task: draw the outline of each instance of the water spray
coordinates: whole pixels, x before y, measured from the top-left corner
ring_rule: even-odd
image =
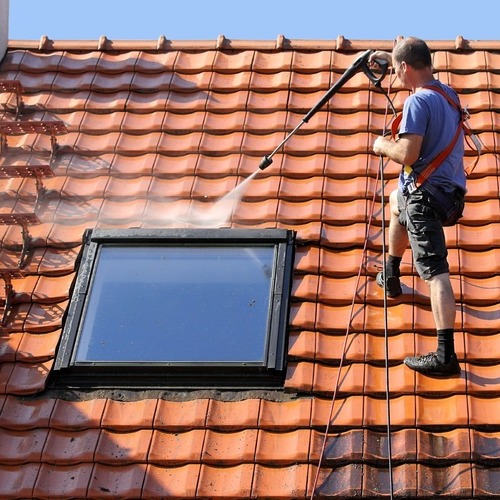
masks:
[[[361,70],[375,86],[381,88],[381,83],[385,76],[389,65],[387,61],[380,59],[375,59],[381,75],[377,76],[369,66],[369,58],[373,51],[368,50],[358,58],[344,73],[325,94],[302,119],[300,123],[296,126],[270,154],[263,157],[259,165],[259,169],[263,170],[270,166],[273,162],[272,158],[297,131],[301,128],[303,124],[308,122],[325,103],[349,80]]]

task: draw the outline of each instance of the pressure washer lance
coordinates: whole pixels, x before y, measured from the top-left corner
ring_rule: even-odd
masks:
[[[381,83],[385,76],[389,65],[387,61],[379,59],[374,59],[380,69],[381,74],[377,77],[368,64],[369,58],[373,50],[367,50],[364,54],[359,57],[344,73],[339,79],[326,93],[310,111],[303,117],[301,121],[283,140],[275,149],[272,153],[263,157],[259,165],[259,169],[263,170],[270,166],[273,162],[272,158],[296,132],[300,129],[303,124],[308,122],[325,103],[349,80],[360,71],[363,71],[372,83],[377,87],[381,88]]]

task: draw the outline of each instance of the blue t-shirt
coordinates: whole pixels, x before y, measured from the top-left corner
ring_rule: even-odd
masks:
[[[448,146],[456,133],[460,118],[458,110],[451,105],[441,94],[428,89],[423,89],[418,92],[409,96],[404,103],[403,114],[398,135],[413,134],[423,136],[423,140],[419,158],[412,166],[413,170],[417,173],[422,172],[431,160]],[[433,173],[426,182],[449,192],[458,187],[466,191],[466,180],[463,163],[464,149],[463,133],[458,139],[452,151]],[[449,94],[453,99],[459,101],[456,93],[449,87],[436,80],[431,85],[439,86]],[[402,189],[413,180],[403,169],[400,178],[400,189]]]

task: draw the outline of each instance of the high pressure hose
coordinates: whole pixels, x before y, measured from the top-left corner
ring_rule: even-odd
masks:
[[[348,324],[346,330],[340,363],[338,370],[336,383],[332,397],[329,416],[322,442],[320,456],[312,486],[310,500],[314,500],[329,432],[342,370],[344,365],[345,356],[355,302],[355,293],[352,300]],[[394,491],[392,463],[391,424],[389,391],[387,316],[387,304],[384,292],[385,332],[385,359],[386,381],[387,419],[387,430],[389,481],[389,498],[392,500],[394,496]],[[372,209],[369,218],[368,227],[363,249],[363,257],[359,267],[356,281],[355,290],[358,289],[367,249],[369,228],[372,222],[375,203],[376,192],[374,192],[372,202]],[[380,87],[380,83],[386,73],[388,64],[384,61],[385,66],[383,72],[383,76],[377,79],[376,83],[369,77],[372,82],[383,91],[387,99],[384,128],[383,135],[388,127],[388,111],[390,107],[395,117],[396,113],[394,106],[389,96],[390,89],[387,93]],[[332,96],[339,87],[337,82],[319,102],[312,109],[304,118],[303,122],[311,118],[316,111]],[[384,180],[383,175],[384,166],[383,158],[380,156],[380,163],[377,175],[377,182],[381,179],[382,187],[382,202],[383,200],[383,184]],[[384,263],[385,261],[385,219],[384,210],[382,210],[382,230],[384,233],[383,247]],[[355,62],[364,61],[367,63],[371,51],[369,51]],[[343,80],[342,85],[347,80],[343,78],[352,71],[352,65],[339,81]],[[272,153],[273,155],[288,138]],[[268,165],[264,165],[263,169],[270,165],[272,162]],[[337,88],[332,92],[333,87]],[[353,77],[353,73],[348,77]],[[262,164],[266,158],[264,157]]]

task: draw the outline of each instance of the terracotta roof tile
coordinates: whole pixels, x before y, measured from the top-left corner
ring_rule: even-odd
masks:
[[[309,466],[306,464],[296,464],[285,467],[271,467],[264,465],[257,464],[255,467],[254,479],[252,491],[252,495],[257,496],[276,496],[291,497],[295,496],[304,497],[309,492],[308,487],[308,478]]]
[[[162,177],[169,178],[177,176],[191,175],[193,174],[198,163],[203,164],[202,158],[198,159],[196,154],[185,154],[181,156],[171,157],[157,155],[153,167],[153,174],[157,177]]]
[[[310,92],[320,90],[327,91],[331,85],[331,74],[327,71],[319,71],[312,73],[302,74],[298,72],[291,72],[289,86],[292,91],[303,92]]]
[[[259,89],[263,92],[270,91],[277,91],[289,88],[290,84],[290,80],[291,72],[283,72],[267,74],[264,74],[253,72],[250,79],[250,87]]]
[[[206,424],[208,428],[213,429],[235,430],[256,427],[258,419],[260,404],[260,400],[256,399],[249,399],[240,401],[230,402],[220,401],[212,399],[209,403],[208,411],[206,415]]]
[[[22,339],[22,336],[15,334],[5,334],[5,333],[0,336],[1,342],[0,355],[0,359],[2,363],[10,363],[14,362],[16,358],[16,354],[20,343]]]
[[[424,494],[431,494],[431,491],[436,492],[436,485],[443,485],[439,490],[439,494],[470,496],[472,492],[472,476],[471,469],[468,464],[457,464],[449,466],[448,470],[451,475],[452,480],[446,483],[443,482],[442,474],[442,470],[423,465],[418,466],[418,473],[421,478],[421,484],[419,484],[419,489]]]
[[[206,424],[210,400],[206,399],[197,399],[188,401],[180,402],[171,401],[159,399],[153,425],[155,429],[178,431],[204,428]]]
[[[316,491],[318,495],[327,496],[334,494],[341,497],[358,496],[362,494],[362,484],[363,468],[361,464],[350,464],[347,466],[336,467],[332,469],[328,468],[321,469],[318,478],[318,484]]]
[[[135,73],[127,88],[121,90],[126,90],[146,92],[155,92],[157,93],[169,91],[171,88],[172,81],[174,74],[172,73]]]
[[[472,459],[485,463],[489,463],[498,459],[499,452],[498,443],[498,432],[484,432],[480,430],[471,429],[470,432]]]
[[[233,74],[251,70],[252,62],[255,56],[255,52],[251,50],[239,52],[228,52],[220,51],[216,52],[213,64],[213,70],[217,73],[229,73]]]
[[[29,498],[33,496],[33,488],[40,469],[42,465],[39,463],[29,463],[31,464],[26,464],[10,466],[2,466],[0,469],[0,492],[3,496],[8,497],[14,492],[20,497]]]
[[[386,378],[388,375],[388,388],[391,393],[400,394],[408,394],[413,393],[415,385],[415,374],[406,370],[404,364],[399,364],[395,366],[391,366],[387,374],[385,367],[380,366],[366,365],[364,384],[363,391],[368,393],[379,394],[384,394],[387,388],[386,385],[387,381]]]
[[[363,396],[357,395],[351,395],[344,398],[337,398],[332,402],[332,398],[328,399],[315,398],[312,403],[311,425],[316,428],[323,429],[329,421],[334,428],[357,428],[363,425],[364,400]],[[380,418],[378,421],[382,421]]]
[[[147,399],[138,401],[131,403],[118,401],[109,399],[106,404],[101,423],[102,427],[118,431],[124,431],[139,430],[145,428],[152,428],[154,415],[156,410],[157,400]]]
[[[367,359],[371,351],[366,347],[365,349],[366,335],[357,333],[349,334],[346,333],[335,335],[325,334],[318,334],[317,339],[317,344],[315,356],[318,361],[323,361],[327,363],[335,362],[340,363],[341,358],[351,362],[361,362],[365,360],[365,350]]]
[[[34,462],[40,462],[42,455],[42,451],[47,437],[48,429],[37,429],[28,431],[2,431],[2,440],[3,444],[0,459],[0,463],[9,465],[33,463]]]
[[[97,111],[104,109],[111,111],[123,111],[128,100],[130,92],[126,90],[124,90],[117,92],[97,92],[93,91],[88,93],[88,99],[85,106],[88,111]]]
[[[90,497],[97,497],[105,495],[113,497],[126,496],[137,497],[141,495],[142,487],[145,478],[146,468],[145,464],[140,467],[133,464],[131,465],[126,464],[121,467],[115,465],[99,464],[95,464],[92,470],[90,481],[86,495]]]
[[[474,494],[478,496],[483,495],[494,495],[496,490],[496,486],[495,485],[498,480],[499,472],[498,468],[494,467],[487,467],[476,465],[472,468],[472,472],[473,490]]]
[[[86,496],[89,482],[92,472],[92,464],[85,463],[78,466],[79,467],[44,464],[43,463],[38,474],[33,492],[33,496],[44,497],[48,497],[61,494],[73,497]]]
[[[211,75],[210,72],[201,72],[203,73],[185,74],[173,73],[172,79],[169,86],[171,90],[184,93],[196,92],[199,90],[208,90],[210,86]]]
[[[56,331],[42,334],[43,335],[38,334],[24,333],[20,339],[19,345],[16,352],[16,360],[23,362],[31,362],[46,361],[54,358],[61,333],[60,329]]]
[[[485,336],[480,333],[472,332],[466,332],[464,336],[465,344],[465,348],[467,360],[471,361],[473,363],[488,363],[495,362],[497,358],[493,348],[492,348],[498,340],[498,334],[493,334]],[[473,375],[469,378],[474,381]],[[478,379],[479,382],[482,379]]]
[[[0,366],[0,394],[7,394],[7,385],[10,377],[15,366],[13,362],[8,363],[7,361]]]
[[[162,466],[198,463],[200,462],[205,439],[206,431],[203,429],[196,429],[186,432],[168,432],[157,430],[153,432],[150,451],[148,455],[148,461],[153,464]],[[210,459],[203,461],[210,461]]]
[[[292,60],[292,52],[265,53],[265,52],[256,51],[253,59],[252,68],[253,71],[259,73],[275,73],[289,70],[291,68]]]
[[[147,51],[141,51],[135,62],[134,69],[136,72],[143,73],[164,73],[172,70],[176,59],[178,55],[177,51],[170,51],[163,53],[151,53]]]
[[[484,415],[488,415],[488,424],[493,425],[497,425],[500,420],[496,411],[495,410],[495,397],[484,397],[484,395],[472,396],[473,395],[467,397],[470,414],[469,421],[471,426],[484,426]]]
[[[250,80],[253,74],[249,71],[242,71],[235,74],[233,73],[213,73],[210,83],[210,90],[217,92],[226,92],[231,93],[240,90],[248,90],[250,86]]]
[[[345,462],[350,463],[363,459],[363,441],[365,437],[362,429],[344,432],[334,433],[326,435],[317,431],[313,431],[311,438],[310,458],[317,461],[322,454],[324,465],[334,463],[340,464]]]
[[[172,467],[159,466],[152,464],[147,466],[142,493],[144,497],[156,498],[160,498],[166,494],[173,497],[178,496],[178,497],[187,496],[195,497],[200,473],[201,465],[190,463],[191,464]]]
[[[257,430],[253,429],[245,430],[234,433],[220,432],[209,430],[207,431],[203,441],[203,448],[201,454],[201,459],[203,463],[225,466],[230,465],[235,465],[247,462],[254,462],[256,458],[257,434]]]
[[[287,367],[285,386],[286,390],[291,390],[309,392],[313,390],[314,368],[314,364],[305,362],[290,360]]]
[[[97,62],[96,71],[100,73],[116,73],[116,74],[128,72],[132,72],[135,70],[135,66],[140,53],[139,51],[128,51],[116,54],[102,53]]]
[[[251,493],[255,465],[251,464],[244,464],[228,467],[222,467],[203,464],[200,469],[196,497],[228,495],[230,497],[249,497]]]
[[[292,428],[308,427],[311,420],[311,399],[299,399],[295,401],[280,402],[265,400],[261,401],[259,417],[259,428],[274,430],[286,430]]]
[[[171,153],[181,155],[188,153],[204,150],[201,145],[201,141],[206,140],[207,134],[202,134],[199,132],[195,132],[179,135],[164,133],[159,134],[155,133],[149,134],[145,136],[125,136],[123,133],[117,148],[127,152],[139,152],[145,145],[147,152]],[[229,141],[218,141],[219,136],[213,136],[213,143],[205,149],[210,151],[211,147],[217,151],[224,151],[223,147],[228,146],[230,152],[238,151],[240,142],[237,137],[242,135],[236,133],[221,137],[229,137]],[[233,148],[231,151],[231,142],[234,138]]]
[[[0,426],[2,429],[21,430],[44,428],[48,427],[49,420],[55,404],[55,400],[51,399],[27,400],[20,400],[14,396],[7,396],[0,414]]]
[[[139,462],[146,463],[152,436],[152,430],[144,429],[125,433],[121,432],[120,433],[109,431],[104,429],[100,432],[94,459],[99,463],[114,465]]]
[[[489,396],[494,392],[499,379],[498,371],[499,369],[498,365],[492,366],[473,366],[473,372],[467,381],[467,389],[470,394],[475,394]]]
[[[46,385],[46,380],[51,370],[53,364],[53,360],[37,363],[17,363],[15,364],[6,384],[5,393],[10,394],[16,394],[20,395],[27,394],[32,394],[43,391]]]
[[[107,399],[94,399],[82,401],[73,401],[58,399],[55,403],[54,411],[50,418],[50,427],[54,429],[66,431],[75,430],[79,431],[89,429],[100,428],[104,409]]]
[[[393,457],[397,460],[408,462],[417,460],[417,450],[420,443],[417,439],[418,431],[411,429],[404,429],[395,432],[395,437],[392,450]],[[388,441],[387,434],[383,432],[377,432],[369,430],[364,430],[364,444],[360,447],[363,451],[363,459],[383,464],[388,458]],[[424,432],[421,434],[428,434]]]
[[[412,395],[403,395],[397,396],[389,400],[389,406],[391,418],[391,426],[398,427],[414,427],[416,424],[416,403],[419,399]],[[387,425],[387,410],[388,406],[387,401],[370,396],[365,396],[363,410],[363,423],[365,426],[372,425]]]
[[[89,463],[93,462],[96,449],[100,433],[100,429],[90,429],[77,432],[71,431],[63,431],[51,429],[48,436],[44,436],[44,449],[41,457],[43,462],[56,465],[63,463],[66,465],[75,464]]]

